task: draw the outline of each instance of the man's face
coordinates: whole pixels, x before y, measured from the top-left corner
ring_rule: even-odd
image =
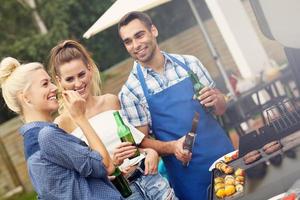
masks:
[[[153,57],[155,52],[158,48],[156,38],[158,36],[158,32],[155,26],[152,26],[150,30],[148,30],[144,23],[137,19],[134,19],[126,25],[121,27],[119,32],[122,40],[128,52],[135,60],[139,61],[142,65],[146,65],[149,61],[151,61]]]

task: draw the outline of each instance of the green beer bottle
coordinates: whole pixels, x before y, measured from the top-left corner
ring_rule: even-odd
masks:
[[[117,124],[117,129],[118,135],[121,141],[124,142],[129,142],[133,144],[131,145],[137,146],[135,142],[131,132],[128,126],[125,125],[118,111],[117,111],[113,113],[115,120]],[[128,158],[130,159],[134,158],[140,155],[140,153],[138,149],[137,149],[135,153],[132,157]]]
[[[193,99],[198,100],[199,95],[200,97],[199,93],[205,86],[199,81],[198,77],[194,72],[190,70],[188,73],[188,74],[191,79],[193,84],[194,94]],[[213,111],[213,107],[207,107],[203,105],[202,105],[205,111],[207,112],[211,112]]]
[[[115,179],[111,181],[113,184],[124,198],[129,197],[132,193],[131,189],[130,189],[128,181],[125,179],[120,170],[118,167],[116,167],[114,173],[111,175],[116,177],[115,178]]]

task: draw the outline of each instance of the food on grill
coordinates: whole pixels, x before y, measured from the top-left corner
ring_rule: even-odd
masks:
[[[244,187],[243,186],[242,184],[236,184],[235,186],[236,192],[243,192]]]
[[[245,171],[243,169],[239,168],[236,169],[234,174],[236,175],[234,176],[245,176]]]
[[[217,162],[215,166],[216,168],[217,169],[221,171],[226,174],[232,174],[234,172],[234,168],[228,165],[222,161],[218,162]]]
[[[227,163],[228,163],[238,158],[239,154],[239,153],[237,150],[235,153],[229,156],[227,155],[224,156],[224,162]]]
[[[235,186],[233,185],[225,185],[225,192],[226,196],[230,196],[236,192]]]
[[[223,183],[217,183],[216,185],[215,183],[214,190],[215,192],[219,190],[220,189],[225,187],[225,184]]]
[[[219,198],[224,198],[226,196],[225,189],[226,188],[221,188],[217,191],[216,192],[216,196]]]
[[[218,177],[214,179],[214,184],[220,183],[224,183],[224,178],[220,177]]]
[[[278,142],[280,141],[273,141],[269,143],[267,143],[267,144],[263,146],[263,150],[266,154],[270,154],[278,150],[282,147],[280,143]]]
[[[245,177],[243,176],[236,176],[235,179],[235,184],[237,185],[238,184],[242,184],[243,186],[245,179]]]
[[[233,185],[235,183],[235,179],[234,176],[230,175],[226,175],[228,176],[225,176],[224,181],[225,179],[225,185]]]
[[[220,177],[218,177],[213,180],[215,181],[214,184],[215,184],[214,187],[215,195],[219,198],[224,198],[226,196],[225,191],[225,189],[224,178]]]
[[[233,160],[231,156],[226,156],[225,154],[224,158],[224,162],[227,163],[231,162]]]
[[[255,151],[252,151],[246,154],[243,158],[245,164],[247,165],[252,163],[260,159],[261,157],[261,155],[259,151],[257,150],[253,150]]]
[[[214,189],[216,197],[217,197],[220,199],[231,196],[237,193],[243,192],[244,188],[245,178],[245,172],[243,169],[239,168],[237,168],[234,173],[234,175],[228,175],[214,178]],[[220,165],[223,163],[219,163],[218,166]]]

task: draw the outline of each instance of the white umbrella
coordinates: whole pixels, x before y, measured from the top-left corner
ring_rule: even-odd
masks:
[[[87,39],[96,34],[112,26],[118,22],[126,13],[133,11],[143,11],[147,10],[164,3],[171,1],[172,0],[117,0],[96,22],[84,33],[83,37]]]
[[[89,28],[84,34],[83,37],[87,39],[101,31],[102,31],[117,23],[126,13],[133,11],[144,11],[172,0],[118,0]],[[229,79],[220,60],[217,52],[211,41],[211,40],[196,9],[193,0],[188,0],[188,2],[200,28],[208,45],[210,51],[225,81],[227,88],[230,92],[234,98],[236,98],[234,91],[229,81]]]

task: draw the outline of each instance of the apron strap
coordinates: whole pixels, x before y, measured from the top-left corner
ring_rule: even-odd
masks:
[[[184,61],[185,63],[182,62],[173,56],[172,56],[169,54],[167,54],[172,60],[182,67],[188,72],[192,70],[187,66],[187,65],[185,61],[184,59]]]
[[[148,99],[149,95],[148,88],[145,81],[141,68],[141,66],[138,62],[137,65],[137,72],[138,78],[141,84],[144,94],[146,99]]]
[[[192,71],[188,66],[185,61],[184,59],[184,61],[185,63],[182,62],[173,56],[172,56],[168,54],[169,57],[175,62],[184,68],[187,72]],[[200,69],[207,80],[210,84],[213,82],[213,81],[201,67],[200,68]]]

